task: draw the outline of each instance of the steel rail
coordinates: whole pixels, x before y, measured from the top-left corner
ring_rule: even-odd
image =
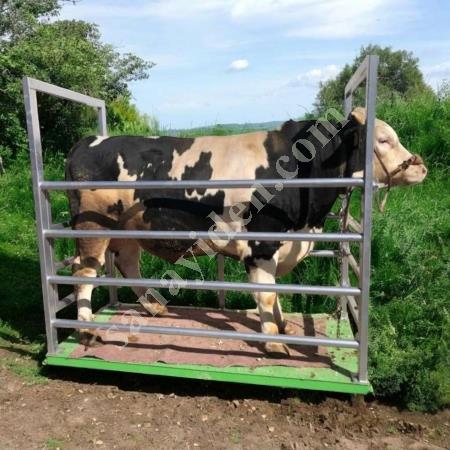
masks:
[[[360,295],[360,289],[355,287],[323,286],[312,286],[288,284],[283,284],[232,282],[174,279],[121,278],[105,277],[91,278],[89,277],[49,275],[46,280],[52,284],[79,285],[88,284],[96,286],[139,287],[166,288],[208,290],[240,291],[249,292],[272,292],[292,294],[299,293],[314,295]]]
[[[156,231],[134,230],[84,230],[62,229],[44,229],[43,233],[46,238],[102,238],[125,239],[147,239],[164,240],[168,239],[187,240],[198,240],[196,239],[227,241],[233,240],[258,241],[298,241],[321,242],[360,242],[362,238],[361,234],[353,233],[315,233],[293,232],[289,233],[277,232],[226,232],[204,231]]]
[[[274,188],[280,191],[284,188],[319,187],[325,188],[348,187],[361,187],[365,184],[363,178],[310,178],[308,179],[266,179],[244,180],[167,180],[145,181],[44,181],[40,182],[39,186],[43,191],[62,190],[99,189],[143,189],[147,190],[160,189],[224,189],[269,187]]]
[[[89,322],[65,319],[53,319],[52,324],[56,328],[86,329],[107,330],[113,332],[118,332],[123,331],[133,333],[147,333],[165,335],[187,336],[194,337],[224,339],[263,342],[274,342],[293,345],[318,346],[340,347],[343,348],[358,349],[359,345],[357,341],[348,339],[340,339],[309,337],[286,335],[274,335],[262,333],[249,333],[230,331],[217,331],[192,328],[172,327],[154,326],[138,325],[138,318],[132,318],[133,323],[128,324],[124,324],[105,322]]]

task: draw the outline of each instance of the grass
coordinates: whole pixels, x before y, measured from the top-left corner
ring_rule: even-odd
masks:
[[[379,105],[379,115],[389,120],[409,149],[424,156],[430,168],[429,176],[422,185],[392,190],[385,213],[373,212],[372,278],[370,312],[370,377],[378,397],[384,397],[408,408],[431,411],[450,403],[450,248],[450,188],[448,168],[450,164],[450,139],[448,131],[450,116],[449,99],[414,98],[409,103],[397,98],[389,105]],[[1,198],[0,211],[0,346],[33,349],[29,360],[38,359],[45,340],[40,278],[29,163],[26,157],[19,157],[0,179]],[[337,265],[329,258],[309,258],[279,281],[289,283],[333,285],[338,281]],[[335,298],[298,295],[281,297],[284,311],[317,312],[333,312],[336,304]],[[163,292],[172,304],[212,306],[216,304],[215,292],[185,290],[176,296]],[[158,278],[174,266],[145,254],[142,266],[145,277]],[[54,222],[68,221],[67,201],[63,193],[54,193],[52,197]],[[227,307],[255,307],[250,294],[231,292],[227,294]],[[244,267],[227,258],[225,267],[226,279],[232,281],[246,281]],[[49,180],[62,177],[62,158],[56,157],[48,160],[46,176]],[[211,280],[216,279],[216,263],[204,256],[199,261],[203,276]],[[56,247],[58,260],[71,256],[74,250],[73,243],[68,240],[58,240]],[[177,265],[176,272],[184,279],[196,278],[199,273]],[[100,288],[95,290],[94,301],[98,305],[106,300],[106,290]],[[134,301],[134,296],[129,289],[124,288],[119,291],[120,300]],[[5,363],[26,378],[29,369],[17,367],[15,361]],[[216,133],[223,134],[230,132],[221,127]],[[68,309],[67,316],[74,315],[74,309]],[[435,120],[427,121],[426,115],[431,115]],[[337,224],[329,224],[328,229],[333,230]],[[421,121],[426,121],[426,127],[419,127]],[[355,209],[358,199],[353,198]]]
[[[63,441],[57,439],[51,438],[50,438],[46,440],[44,447],[46,449],[53,449],[57,450],[57,449],[61,450],[64,448],[64,444]]]

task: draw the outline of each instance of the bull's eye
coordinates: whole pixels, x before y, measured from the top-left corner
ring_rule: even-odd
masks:
[[[384,144],[389,142],[387,138],[381,138],[379,141],[379,143]]]

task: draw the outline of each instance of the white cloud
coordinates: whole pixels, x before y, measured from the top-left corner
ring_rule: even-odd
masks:
[[[383,35],[398,31],[402,24],[411,19],[415,13],[409,0],[398,0],[394,3],[390,0],[332,0],[322,1],[300,0],[235,0],[231,2],[231,15],[234,20],[241,23],[246,23],[253,28],[258,25],[262,28],[272,25],[282,29],[286,36],[295,37],[318,38],[345,38],[369,35]]]
[[[239,59],[232,61],[229,67],[229,69],[235,71],[239,71],[247,69],[249,67],[249,63],[247,59]]]
[[[313,87],[317,87],[320,82],[323,82],[334,77],[339,73],[340,69],[337,65],[328,65],[322,68],[315,68],[303,73],[299,74],[292,81],[288,82],[288,86],[293,87],[306,86]]]
[[[447,61],[442,63],[424,67],[423,72],[426,77],[428,76],[445,78],[449,78],[450,76],[450,61]]]
[[[450,80],[450,61],[444,61],[444,62],[432,65],[421,67],[422,71],[424,75],[425,80],[434,90],[438,91],[443,84],[444,80]]]
[[[267,31],[268,27],[291,37],[324,38],[325,39],[371,35],[383,35],[398,31],[404,23],[414,17],[415,12],[409,0],[364,0],[332,0],[322,1],[300,0],[198,0],[194,2],[188,2],[184,0],[155,0],[151,2],[139,0],[130,8],[128,2],[108,0],[89,4],[82,2],[74,6],[66,5],[61,12],[64,17],[90,18],[93,22],[107,18],[155,18],[166,21],[172,24],[176,21],[205,21],[217,20],[222,25],[228,21],[238,23],[240,27]]]

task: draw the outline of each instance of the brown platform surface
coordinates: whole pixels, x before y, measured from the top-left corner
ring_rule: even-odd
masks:
[[[111,330],[97,330],[104,342],[103,346],[88,348],[80,345],[71,353],[70,358],[78,358],[88,356],[111,361],[146,363],[161,362],[175,364],[187,364],[210,365],[219,367],[238,366],[254,367],[279,365],[294,367],[330,367],[331,360],[326,347],[290,346],[290,357],[285,359],[267,358],[263,350],[263,343],[224,339],[218,339],[139,333],[139,326],[147,325],[247,332],[260,332],[260,322],[257,314],[224,310],[198,309],[170,307],[168,314],[162,317],[153,317],[139,306],[122,304],[113,311],[107,310],[101,313],[102,321],[110,320]],[[296,335],[326,337],[326,316],[289,315],[288,321],[295,326]],[[114,331],[115,323],[132,324],[136,333]]]

